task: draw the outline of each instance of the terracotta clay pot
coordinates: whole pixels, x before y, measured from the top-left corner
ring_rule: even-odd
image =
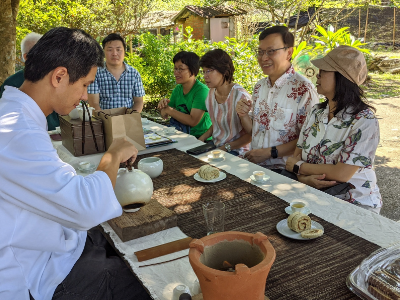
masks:
[[[189,260],[192,267],[199,280],[204,300],[264,300],[265,287],[268,274],[276,256],[274,248],[268,240],[267,236],[259,232],[255,234],[230,231],[213,234],[191,242],[189,253]],[[228,265],[232,265],[231,272],[223,270],[230,267]]]

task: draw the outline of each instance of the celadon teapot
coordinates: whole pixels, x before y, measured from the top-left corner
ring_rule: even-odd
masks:
[[[139,207],[148,203],[152,197],[153,191],[153,183],[149,175],[137,169],[120,168],[118,171],[115,187],[114,191],[118,200],[125,211],[130,208],[134,204],[138,204]]]

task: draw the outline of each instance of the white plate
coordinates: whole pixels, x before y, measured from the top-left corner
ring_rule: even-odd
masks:
[[[285,212],[290,215],[290,214],[294,213],[293,212],[291,208],[291,206],[289,206],[285,208]],[[304,208],[302,213],[307,215],[311,213],[311,211],[307,206],[305,209]]]
[[[224,161],[225,159],[223,155],[219,156],[221,157],[215,158],[211,153],[210,155],[209,153],[208,158],[210,161],[216,161],[214,162],[220,161]]]
[[[283,219],[285,220],[281,220],[276,226],[276,230],[277,229],[279,233],[289,238],[295,239],[298,240],[310,240],[309,238],[305,238],[301,237],[301,233],[296,233],[298,232],[293,231],[288,227],[287,223],[287,219]],[[317,222],[312,220],[311,223],[311,229],[320,229],[324,230],[323,226]]]
[[[214,183],[222,180],[226,178],[226,174],[225,173],[220,171],[219,177],[211,180],[206,180],[200,177],[198,173],[197,172],[194,176],[194,179],[200,182],[207,183]]]
[[[254,176],[255,175],[251,175],[250,178],[251,180],[257,183],[263,183],[270,179],[270,176],[266,175],[264,175],[264,179],[261,181],[257,181]]]
[[[96,170],[97,166],[97,165],[90,163],[90,164],[89,168],[83,168],[78,164],[77,168],[78,170],[79,171],[85,173],[90,173]]]

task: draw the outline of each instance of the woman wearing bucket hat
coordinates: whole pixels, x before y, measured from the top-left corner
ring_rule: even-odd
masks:
[[[339,46],[322,58],[311,61],[320,70],[317,76],[317,93],[324,95],[327,100],[322,103],[315,105],[308,115],[302,128],[294,155],[286,163],[286,170],[296,173],[299,181],[322,190],[328,190],[332,194],[344,200],[375,212],[379,214],[382,204],[382,200],[377,183],[376,174],[372,168],[376,150],[379,142],[379,125],[374,113],[374,108],[365,102],[363,91],[359,86],[365,81],[367,74],[367,68],[365,58],[359,50],[349,46]],[[345,189],[341,183],[345,183]]]

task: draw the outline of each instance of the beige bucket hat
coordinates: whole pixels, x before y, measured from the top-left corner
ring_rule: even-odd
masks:
[[[364,56],[362,52],[350,46],[346,46],[342,45],[330,51],[327,55],[322,58],[310,61],[311,63],[321,70],[328,71],[337,71],[345,77],[357,85],[361,85],[365,80],[368,72],[366,62]]]

